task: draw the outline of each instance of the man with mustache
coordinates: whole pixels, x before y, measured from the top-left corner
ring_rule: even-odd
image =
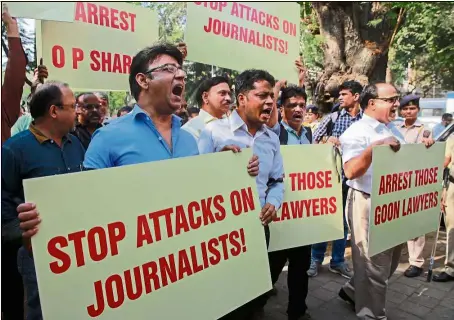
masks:
[[[372,172],[372,151],[374,146],[386,145],[396,152],[400,149],[401,144],[405,144],[404,137],[390,120],[390,115],[399,107],[399,94],[393,85],[385,83],[380,83],[367,86],[361,95],[361,107],[364,112],[362,119],[351,125],[340,138],[340,143],[343,156],[344,171],[349,188],[347,202],[347,214],[352,233],[351,243],[353,264],[355,272],[352,278],[339,290],[339,296],[344,300],[354,306],[357,317],[361,319],[375,319],[388,320],[385,308],[388,281],[398,266],[402,248],[401,244],[373,256],[369,256],[368,251],[369,216],[371,208]]]
[[[212,78],[204,80],[200,85],[196,95],[197,104],[199,105],[200,111],[198,116],[188,121],[182,128],[192,134],[197,141],[200,135],[207,124],[215,120],[223,118],[229,110],[232,99],[230,85],[228,79],[220,76],[217,76]]]
[[[75,129],[72,133],[80,140],[85,149],[87,149],[92,139],[94,132],[103,126],[100,123],[102,116],[100,111],[102,106],[98,98],[95,94],[91,93],[87,93],[77,99],[83,103],[78,103],[78,122],[76,125]]]
[[[399,108],[401,112],[401,115],[404,119],[403,123],[398,126],[399,131],[401,132],[405,139],[406,143],[420,143],[433,144],[434,142],[431,138],[431,130],[425,130],[424,125],[417,118],[420,110],[419,103],[420,97],[412,94],[406,96],[401,99]],[[405,277],[417,277],[421,275],[423,271],[422,267],[424,263],[423,251],[425,244],[425,235],[421,235],[421,236],[407,241],[410,265],[404,273]]]
[[[273,252],[269,253],[269,261],[273,286],[277,281],[285,265],[288,260],[288,269],[287,284],[289,293],[287,313],[289,320],[299,320],[310,319],[310,317],[306,312],[307,309],[306,300],[308,292],[308,276],[307,272],[311,262],[311,246],[307,245]],[[299,145],[312,143],[312,133],[310,127],[304,127],[303,122],[306,110],[307,95],[304,88],[292,85],[281,89],[281,110],[282,120],[279,127],[279,139],[281,145]]]
[[[201,133],[198,143],[199,150],[201,154],[223,151],[228,148],[237,152],[242,148],[253,148],[254,154],[258,156],[260,169],[256,179],[259,196],[262,209],[260,214],[260,218],[265,228],[265,237],[268,245],[270,235],[268,225],[276,215],[276,211],[280,208],[283,200],[284,190],[283,179],[284,175],[283,162],[280,150],[279,137],[267,127],[273,108],[276,108],[274,93],[275,80],[268,72],[261,70],[247,70],[237,76],[235,84],[237,107],[228,118],[223,119],[209,123]],[[262,308],[266,301],[266,294],[246,304],[222,318],[225,319],[247,319],[263,312]]]

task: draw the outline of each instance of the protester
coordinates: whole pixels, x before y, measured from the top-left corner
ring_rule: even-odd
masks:
[[[436,138],[452,123],[453,119],[453,115],[450,113],[446,113],[442,115],[442,122],[434,126],[433,131],[433,137]]]
[[[318,127],[314,134],[313,141],[318,144],[323,139],[327,142],[332,143],[337,146],[340,144],[338,138],[354,123],[361,119],[363,113],[360,107],[359,99],[362,91],[362,87],[357,81],[345,81],[339,88],[339,94],[340,110],[327,116]],[[345,262],[344,258],[346,242],[348,231],[348,226],[344,216],[344,238],[332,242],[332,258],[330,262],[329,271],[340,275],[346,278],[352,278],[353,272]],[[327,247],[327,243],[312,244],[312,259],[311,266],[308,272],[309,276],[313,277],[318,274],[318,270],[323,261]],[[348,188],[343,172],[342,174],[343,179],[342,184],[343,205],[344,211],[349,187]]]
[[[399,108],[404,119],[403,123],[398,126],[399,130],[404,137],[406,143],[423,143],[427,142],[432,144],[434,143],[432,139],[430,130],[426,130],[424,126],[417,118],[419,111],[420,111],[419,102],[420,97],[414,94],[405,96],[401,99]],[[421,275],[423,271],[422,267],[424,263],[423,251],[425,244],[425,235],[407,241],[410,267],[403,273],[407,277],[417,277]]]
[[[446,151],[444,167],[449,168],[449,171],[446,184],[443,189],[442,202],[442,210],[444,213],[447,237],[446,246],[446,250],[445,269],[440,273],[433,276],[433,281],[438,282],[445,282],[454,281],[454,135],[451,135],[446,142]]]
[[[287,261],[288,265],[287,284],[289,293],[287,313],[289,320],[298,319],[298,320],[311,319],[307,312],[306,298],[308,293],[308,278],[307,271],[309,268],[311,260],[311,246],[307,245],[273,252],[269,253],[269,261],[273,286],[276,283]],[[281,145],[291,145],[312,144],[312,136],[311,129],[302,125],[305,114],[307,95],[303,88],[294,86],[289,86],[281,90],[281,98],[282,106],[281,108],[282,120],[280,124],[280,132],[279,139]]]
[[[100,111],[102,107],[97,96],[92,93],[86,93],[81,96],[77,98],[83,102],[77,104],[79,109],[78,120],[74,130],[75,131],[70,132],[77,137],[81,142],[85,149],[87,149],[92,139],[93,133],[98,129],[102,127],[100,123],[102,116]]]
[[[182,126],[187,123],[189,119],[189,115],[187,109],[187,103],[184,98],[184,92],[183,95],[183,99],[182,103],[180,107],[175,113],[175,115],[179,117]]]
[[[48,82],[38,88],[30,103],[30,110],[34,121],[28,130],[22,132],[9,139],[2,147],[2,237],[16,239],[21,243],[21,232],[19,228],[18,212],[15,207],[24,202],[23,180],[32,178],[77,172],[81,171],[85,151],[80,141],[68,133],[74,128],[75,110],[75,99],[73,93],[66,84],[55,82]],[[27,295],[27,320],[37,320],[42,318],[33,259],[28,251],[30,244],[29,238],[24,238],[28,240],[19,251],[17,260],[19,269],[22,276]],[[25,222],[32,218],[31,224],[39,218],[35,215],[30,218],[28,212],[19,219]],[[10,289],[13,289],[9,277],[7,282]],[[23,308],[21,313],[16,319],[23,319]],[[30,229],[29,233],[33,233],[33,228]],[[21,302],[23,306],[24,301],[22,296]],[[21,227],[27,228],[27,223]],[[28,210],[33,208],[25,206]],[[22,288],[22,283],[18,285]]]
[[[46,66],[40,65],[34,71],[34,75],[31,88],[31,92],[27,100],[29,102],[38,87],[44,83],[44,81],[48,76],[48,71]],[[29,113],[22,113],[22,114],[11,129],[11,136],[13,136],[20,132],[24,131],[28,129],[33,120],[33,119]]]
[[[347,214],[352,233],[351,243],[353,264],[355,272],[353,276],[342,288],[338,294],[341,298],[355,306],[356,314],[360,319],[387,319],[385,308],[386,296],[388,281],[398,266],[401,253],[402,245],[398,245],[374,256],[369,256],[368,251],[369,217],[371,208],[372,172],[372,150],[374,146],[387,145],[396,152],[400,149],[401,144],[405,144],[405,138],[389,119],[391,114],[395,112],[399,104],[399,94],[393,85],[382,83],[368,85],[361,95],[361,106],[364,111],[362,119],[351,125],[340,137],[340,145],[342,150],[345,175],[348,179],[347,183],[350,188],[348,193],[347,206]]]
[[[318,127],[320,124],[320,116],[318,107],[317,107],[313,105],[308,105],[306,109],[306,112],[303,125],[309,127],[310,127],[312,132],[315,132]]]
[[[197,103],[200,107],[200,111],[198,116],[188,121],[182,128],[192,134],[197,141],[201,132],[207,124],[215,120],[225,117],[232,100],[230,86],[228,79],[220,76],[217,76],[212,78],[204,80],[200,85],[196,94]]]
[[[109,100],[108,96],[109,95],[104,92],[95,92],[95,94],[99,101],[101,105],[100,109],[99,110],[100,116],[101,114],[100,124],[104,125],[108,124],[111,120],[110,113]]]
[[[200,109],[195,107],[191,107],[187,109],[189,117],[189,120],[194,118],[198,116],[200,112]]]
[[[125,107],[120,108],[117,113],[117,117],[119,118],[131,112],[132,111],[132,107],[128,106],[123,106]]]
[[[2,20],[6,29],[6,35],[8,39],[8,59],[5,70],[1,93],[1,125],[2,145],[11,135],[11,129],[19,117],[20,111],[21,99],[25,82],[25,73],[27,62],[27,58],[22,46],[17,22],[9,13],[6,3],[2,3]],[[21,277],[17,269],[17,253],[21,243],[20,238],[6,239],[2,231],[2,242],[1,259],[2,279],[9,279],[2,282],[2,311],[4,320],[14,320],[23,318],[24,310],[23,306],[24,296],[22,281]],[[3,210],[3,200],[2,203],[2,227],[4,223]]]
[[[5,3],[2,4],[2,20],[6,28],[6,33],[8,40],[8,60],[6,65],[2,88],[1,110],[2,110],[1,122],[2,144],[11,136],[11,129],[19,117],[20,115],[20,106],[25,80],[25,69],[28,61],[22,46],[18,26],[16,19],[12,18]]]
[[[276,216],[276,212],[282,204],[284,192],[283,179],[284,174],[282,157],[280,151],[279,139],[266,125],[270,119],[272,111],[275,106],[274,92],[275,80],[268,72],[260,70],[247,70],[237,76],[235,85],[237,108],[229,117],[209,123],[202,132],[198,142],[199,150],[201,154],[230,150],[238,151],[243,148],[252,147],[254,154],[258,156],[260,170],[256,179],[260,202],[262,208],[260,218],[265,228],[265,237],[269,244],[269,230],[267,225]],[[263,306],[266,301],[266,294],[227,314],[223,319],[245,319],[263,313]]]

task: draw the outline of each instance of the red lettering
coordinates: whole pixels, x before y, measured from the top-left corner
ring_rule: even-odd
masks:
[[[113,256],[117,255],[119,251],[118,248],[118,243],[124,239],[126,235],[126,230],[125,225],[121,222],[117,221],[119,222],[109,223],[108,226],[108,232],[111,251],[111,255]]]
[[[213,205],[214,207],[217,211],[214,215],[217,221],[222,221],[225,219],[226,215],[226,211],[222,204],[224,201],[224,199],[222,195],[216,195],[213,200]]]
[[[146,215],[142,215],[137,217],[137,240],[136,244],[137,248],[139,248],[143,246],[144,242],[147,244],[153,243],[153,239],[151,233],[148,223]]]
[[[143,291],[141,273],[140,267],[135,267],[133,268],[134,278],[134,282],[132,278],[131,271],[127,270],[124,272],[125,278],[126,293],[129,300],[135,300],[137,299],[141,296]],[[135,284],[135,291],[134,293],[133,281]]]
[[[87,5],[88,18],[87,16],[87,22],[92,24],[99,25],[97,13],[97,7],[95,4],[86,2],[88,3],[84,3]]]
[[[103,26],[110,27],[109,20],[109,8],[101,5],[99,7],[99,15],[100,25]]]
[[[125,298],[123,284],[121,276],[117,274],[114,274],[106,279],[105,288],[106,286],[106,299],[109,306],[110,307],[114,309],[120,307],[123,303]],[[117,296],[115,299],[114,292],[114,288],[115,286],[116,296]]]
[[[186,218],[186,214],[185,213],[182,205],[180,205],[176,207],[176,214],[175,231],[175,235],[178,235],[183,232],[186,232],[190,231],[188,222]]]
[[[72,49],[73,65],[73,69],[78,69],[78,63],[84,60],[84,53],[82,49],[78,48],[74,48]]]
[[[87,22],[85,10],[84,3],[82,2],[76,2],[76,8],[75,19],[76,21],[80,21],[85,23]]]
[[[102,227],[98,226],[89,230],[87,237],[89,252],[90,256],[93,261],[100,261],[104,259],[108,253],[107,238],[105,231]],[[100,251],[98,253],[97,247],[98,243]]]
[[[82,230],[68,235],[68,240],[74,242],[74,248],[76,257],[76,261],[77,267],[79,267],[85,265],[85,260],[83,250],[82,242],[82,238],[85,238],[86,234],[84,230]]]
[[[63,47],[58,45],[56,45],[52,47],[52,64],[57,68],[63,68],[65,64],[65,55]]]
[[[161,275],[162,285],[164,287],[168,285],[168,279],[170,279],[170,282],[173,283],[177,281],[177,274],[176,270],[175,257],[173,253],[168,256],[168,260],[164,257],[159,258],[159,267]]]
[[[103,293],[102,282],[97,280],[94,284],[94,289],[98,308],[93,304],[87,307],[87,311],[89,315],[93,318],[95,318],[102,314],[105,308],[104,297]]]
[[[51,271],[55,274],[60,274],[66,272],[69,268],[71,264],[71,260],[70,256],[60,249],[68,247],[68,242],[66,238],[62,236],[58,236],[53,238],[48,242],[47,249],[49,254],[53,257],[60,260],[61,264],[57,261],[51,262],[49,265]],[[57,248],[58,245],[61,248]]]

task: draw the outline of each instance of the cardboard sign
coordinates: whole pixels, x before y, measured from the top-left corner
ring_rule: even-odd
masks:
[[[422,144],[413,144],[403,145],[400,150],[396,153],[386,146],[373,148],[373,169],[371,205],[369,224],[369,256],[372,256],[409,240],[433,231],[437,229],[439,220],[444,155],[445,143],[437,143],[428,149]]]
[[[40,20],[44,20],[66,22],[74,22],[75,2],[42,2],[34,1],[32,2],[6,2],[7,4],[9,13],[14,17],[27,18]]]
[[[156,13],[147,8],[121,2],[77,2],[75,10],[74,23],[69,24],[49,21],[43,21],[40,27],[37,22],[37,45],[38,57],[43,57],[44,64],[48,67],[50,79],[67,82],[73,90],[108,90],[113,91],[118,90],[125,91],[129,90],[128,77],[133,56],[142,49],[153,44],[158,38],[158,21]]]
[[[262,69],[271,73],[276,79],[286,79],[290,82],[298,83],[297,72],[293,62],[299,56],[300,22],[300,12],[298,3],[284,2],[187,2],[187,20],[185,40],[188,46],[188,60],[214,65],[240,71],[247,69]]]
[[[33,250],[43,315],[45,320],[122,319],[216,319],[271,289],[271,284],[264,231],[259,219],[260,205],[255,181],[245,170],[252,153],[245,149],[241,154],[221,153],[101,170],[27,180],[24,184],[27,201],[37,203],[42,219],[39,232],[33,239]],[[68,188],[79,191],[77,198]]]
[[[333,148],[329,143],[319,145],[300,145],[280,146],[284,162],[285,178],[285,192],[283,205],[278,212],[277,217],[270,225],[270,239],[269,252],[343,238],[344,234],[343,225],[342,188],[334,156]]]

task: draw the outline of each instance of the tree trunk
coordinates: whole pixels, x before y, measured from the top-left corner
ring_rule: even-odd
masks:
[[[325,40],[324,53],[325,64],[323,73],[319,79],[319,98],[325,92],[335,92],[341,83],[348,80],[354,80],[364,85],[372,81],[385,81],[388,58],[388,49],[395,25],[387,20],[386,15],[388,9],[378,2],[311,2],[317,14],[319,22],[321,35]],[[368,23],[374,20],[376,26],[369,26]]]

